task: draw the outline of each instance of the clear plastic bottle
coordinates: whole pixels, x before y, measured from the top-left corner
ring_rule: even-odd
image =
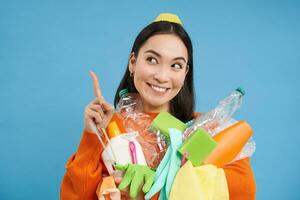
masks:
[[[123,125],[125,129],[127,132],[138,131],[140,132],[143,131],[149,127],[152,121],[152,118],[148,115],[144,113],[143,112],[143,106],[139,94],[135,93],[128,93],[128,89],[124,89],[119,92],[119,95],[120,99],[117,105],[117,110],[121,115],[123,118]]]
[[[137,131],[138,133],[137,140],[142,147],[148,166],[152,167],[156,167],[165,153],[167,147],[166,146],[164,139],[159,133],[152,130],[151,125],[152,121],[153,121],[152,117],[147,114],[143,112],[143,107],[141,99],[138,93],[128,93],[128,89],[124,89],[119,92],[120,99],[116,107],[117,112],[122,116],[123,124],[124,129],[128,132],[132,132]]]
[[[238,122],[231,117],[240,107],[242,103],[243,96],[245,95],[245,91],[241,88],[237,88],[237,89],[224,99],[220,101],[216,108],[206,113],[204,113],[198,118],[194,120],[194,122],[188,124],[192,124],[183,134],[183,140],[185,140],[192,135],[193,132],[198,128],[202,128],[206,130],[212,137],[226,128],[231,126]],[[256,144],[252,136],[241,151],[231,162],[252,156],[256,149]]]
[[[119,96],[120,98],[116,108],[119,113],[124,117],[131,114],[136,113],[142,112],[143,108],[142,103],[140,99],[140,97],[138,93],[129,93],[127,89],[124,89],[119,92]]]
[[[232,92],[229,96],[220,101],[216,108],[206,113],[201,114],[200,117],[196,118],[193,123],[191,127],[187,128],[185,132],[183,134],[183,140],[186,140],[196,129],[201,128],[205,129],[211,136],[213,136],[222,129],[224,129],[224,126],[228,125],[228,123],[231,119],[231,117],[236,111],[241,106],[243,97],[245,93],[245,92],[242,88],[238,88]]]

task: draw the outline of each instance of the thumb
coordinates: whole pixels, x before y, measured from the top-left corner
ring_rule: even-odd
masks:
[[[108,112],[113,110],[114,108],[112,104],[111,106],[111,104],[106,102],[105,100],[101,105],[105,112]]]

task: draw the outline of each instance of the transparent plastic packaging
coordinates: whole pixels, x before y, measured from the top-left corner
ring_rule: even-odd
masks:
[[[214,136],[223,130],[238,122],[231,117],[241,106],[244,94],[246,94],[242,88],[237,88],[228,96],[219,102],[219,104],[212,110],[206,113],[201,114],[201,116],[197,118],[193,121],[191,126],[183,133],[183,140],[185,140],[191,136],[196,129],[202,128],[208,132],[212,137]],[[252,156],[256,149],[256,144],[252,136],[241,151],[232,162],[238,160],[248,157]]]
[[[139,136],[136,137],[137,141],[141,144],[148,166],[152,168],[156,168],[159,164],[165,154],[165,153],[167,149],[167,144],[165,139],[163,135],[161,135],[159,131],[156,130],[151,127],[149,127],[149,128],[141,132],[140,132]]]
[[[127,132],[138,131],[143,131],[149,127],[152,121],[152,118],[148,115],[144,113],[143,112],[143,106],[139,94],[135,93],[130,93],[125,89],[120,91],[120,99],[117,105],[116,109],[119,113],[123,119],[122,118],[124,128]]]
[[[165,140],[163,136],[156,130],[151,127],[152,119],[149,115],[143,112],[143,106],[139,94],[134,93],[130,93],[126,90],[121,90],[119,94],[120,98],[116,109],[120,114],[122,118],[123,124],[124,129],[128,132],[134,132],[134,131],[138,132],[136,139],[142,147],[143,152],[147,163],[149,167],[156,168],[163,156],[167,148]]]
[[[201,114],[200,117],[196,118],[192,126],[186,129],[186,130],[183,134],[183,140],[186,140],[195,130],[199,128],[203,128],[205,130],[212,136],[219,132],[222,127],[231,119],[231,117],[241,105],[242,101],[242,98],[245,93],[242,88],[239,88],[234,91],[227,97],[219,102],[219,103],[216,108],[206,113]]]

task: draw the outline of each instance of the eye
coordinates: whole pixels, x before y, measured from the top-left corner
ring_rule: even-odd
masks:
[[[148,57],[146,60],[151,64],[157,64],[158,62],[156,58],[152,57]]]
[[[171,67],[177,70],[182,69],[182,65],[178,63],[174,63],[176,64],[171,65]]]

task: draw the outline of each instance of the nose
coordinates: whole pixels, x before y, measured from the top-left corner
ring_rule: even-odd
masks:
[[[170,73],[167,66],[162,66],[158,68],[158,71],[157,69],[154,75],[154,79],[160,83],[164,83],[169,81],[170,77],[169,78],[170,74]]]

